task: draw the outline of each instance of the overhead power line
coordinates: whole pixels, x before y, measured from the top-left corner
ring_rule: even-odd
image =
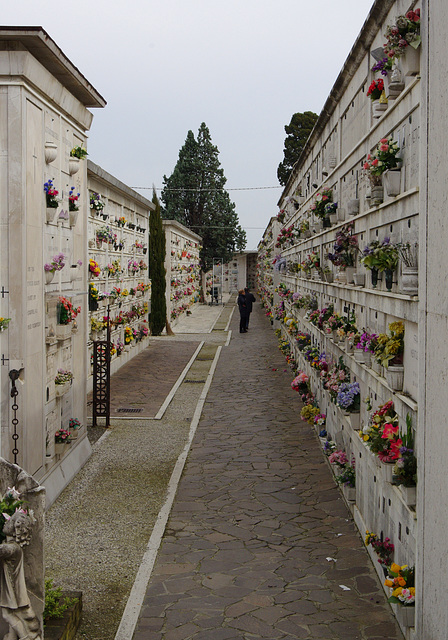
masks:
[[[153,189],[161,191],[163,190],[168,191],[219,191],[242,191],[257,190],[280,189],[285,188],[281,186],[266,186],[256,187],[234,188],[224,188],[226,187],[218,188],[171,188],[171,189],[163,187],[162,188],[154,187],[139,187],[135,186],[131,189],[146,190],[153,190]]]

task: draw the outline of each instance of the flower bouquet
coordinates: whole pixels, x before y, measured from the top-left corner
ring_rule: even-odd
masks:
[[[63,325],[67,325],[73,321],[81,311],[81,306],[74,307],[71,301],[67,297],[60,296],[58,301],[57,310],[57,316],[58,324]]]
[[[406,606],[415,606],[415,569],[406,565],[401,566],[393,562],[387,569],[388,575],[384,583],[390,590],[391,594],[387,602]]]
[[[70,152],[70,157],[74,157],[80,159],[84,159],[88,154],[88,153],[86,149],[80,146],[75,146],[77,147],[72,148]]]
[[[367,96],[371,98],[371,100],[379,100],[384,90],[384,82],[382,78],[380,78],[372,81],[367,92]]]
[[[78,200],[80,196],[80,193],[75,194],[75,187],[73,186],[69,192],[69,211],[79,211],[79,207],[77,203]]]
[[[387,41],[383,46],[385,54],[389,59],[400,58],[405,52],[408,46],[410,46],[416,49],[421,45],[420,27],[420,8],[413,11],[409,11],[404,15],[398,16],[394,25],[388,26],[385,34]]]
[[[61,369],[58,369],[58,373],[55,377],[54,381],[56,385],[63,385],[67,383],[71,383],[72,382],[74,377],[72,372]]]
[[[94,277],[98,277],[101,273],[101,269],[96,261],[90,258],[89,263],[89,271]]]
[[[381,175],[387,170],[397,168],[402,159],[396,156],[400,150],[397,143],[393,139],[391,136],[381,139],[375,150],[370,154],[368,154],[366,161],[363,166],[364,170],[368,173],[372,186],[376,186],[381,184]]]
[[[387,368],[390,365],[401,364],[403,352],[404,352],[404,331],[405,331],[403,322],[398,321],[389,324],[389,330],[388,334],[379,334],[374,351],[374,357],[381,365]]]
[[[60,429],[55,432],[55,443],[60,444],[67,444],[71,441],[71,436],[70,431],[69,431],[65,429]]]
[[[8,328],[9,323],[11,320],[11,318],[8,318],[0,317],[0,332],[1,332]]]
[[[99,194],[95,192],[93,192],[90,196],[90,207],[96,211],[98,213],[99,213],[104,209],[105,205],[105,204],[101,199]]]
[[[319,218],[323,220],[327,215],[325,210],[326,206],[333,201],[333,194],[332,189],[321,190],[323,192],[316,194],[315,202],[311,205],[310,210],[313,213]]]
[[[65,256],[62,252],[52,257],[50,263],[44,264],[44,271],[52,273],[59,271],[63,269],[65,265]]]
[[[46,208],[52,208],[56,209],[58,207],[59,201],[56,199],[59,194],[58,190],[54,189],[53,180],[49,179],[44,185],[44,189],[46,196]]]
[[[360,411],[360,387],[358,382],[348,383],[343,382],[340,386],[336,398],[336,404],[342,409],[350,413],[356,413]]]
[[[384,567],[389,567],[392,562],[392,558],[394,551],[394,545],[387,536],[384,540],[378,538],[377,534],[371,533],[373,532],[366,531],[365,541],[365,545],[367,546],[371,545],[376,554],[379,556],[378,561]]]

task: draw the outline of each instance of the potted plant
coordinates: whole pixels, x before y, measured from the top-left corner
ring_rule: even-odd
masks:
[[[408,506],[414,506],[416,502],[417,464],[417,460],[414,454],[414,441],[411,418],[407,413],[406,420],[407,429],[406,433],[401,435],[402,445],[400,449],[400,456],[396,462],[393,469],[392,483],[400,488],[405,502]]]
[[[374,118],[378,118],[382,115],[380,114],[387,109],[387,100],[384,89],[384,80],[381,78],[377,79],[374,79],[370,85],[367,92],[367,96],[371,98],[372,104],[372,114]]]
[[[57,315],[56,336],[57,340],[65,340],[71,336],[72,328],[72,323],[80,312],[82,307],[74,307],[71,301],[67,298],[61,295],[58,300],[57,309]]]
[[[58,372],[54,379],[56,392],[56,396],[59,397],[63,395],[69,391],[71,385],[73,380],[73,376],[72,372],[58,368]]]
[[[350,421],[353,429],[359,429],[360,415],[360,387],[358,382],[346,383],[348,382],[343,382],[340,386],[336,398],[336,403],[344,412],[348,412],[350,416]]]
[[[353,222],[347,222],[336,234],[336,240],[333,249],[333,253],[328,253],[326,257],[336,266],[339,266],[345,277],[345,281],[349,284],[353,282],[356,262],[356,257],[359,250],[357,236],[353,234],[354,225]]]
[[[347,462],[344,466],[342,470],[336,478],[336,480],[342,487],[344,495],[348,502],[356,502],[356,479],[355,460],[353,457],[351,464]]]
[[[44,183],[44,190],[46,198],[46,222],[52,222],[59,204],[57,197],[59,195],[59,191],[55,189],[52,178],[48,180],[48,181]]]
[[[397,616],[401,621],[404,626],[413,627],[415,623],[415,569],[406,565],[401,566],[395,563],[391,563],[387,570],[387,576],[384,585],[390,589],[390,596],[387,602],[398,605],[397,612]]]
[[[71,436],[70,431],[64,429],[60,429],[55,432],[55,453],[58,455],[64,454],[68,449],[67,445],[71,442]]]
[[[90,193],[90,207],[93,212],[97,215],[102,212],[105,206],[105,204],[101,199],[99,194],[95,192]]]
[[[77,147],[72,148],[70,152],[69,159],[69,175],[73,175],[79,171],[79,161],[85,158],[88,154],[86,149],[80,146],[75,146]]]
[[[46,284],[49,284],[53,279],[55,272],[63,269],[65,265],[65,256],[62,252],[54,256],[49,263],[44,263],[44,268]]]
[[[389,330],[387,334],[379,334],[374,352],[376,360],[385,368],[387,382],[392,389],[396,391],[401,391],[403,386],[404,372],[403,362],[404,342],[404,324],[400,321],[389,323]]]

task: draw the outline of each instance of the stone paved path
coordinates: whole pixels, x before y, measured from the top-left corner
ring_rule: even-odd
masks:
[[[309,425],[300,421],[298,396],[290,390],[291,373],[278,349],[275,336],[257,302],[252,315],[250,332],[238,334],[238,313],[232,319],[233,335],[229,346],[223,349],[188,459],[134,635],[134,640],[247,640],[257,638],[275,639],[396,640],[402,639],[359,535]]]

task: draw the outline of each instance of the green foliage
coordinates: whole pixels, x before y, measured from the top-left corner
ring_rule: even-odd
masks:
[[[66,610],[72,606],[77,602],[76,598],[63,597],[61,587],[54,587],[52,579],[45,579],[45,606],[43,614],[44,622],[56,618],[62,618]]]
[[[164,265],[166,250],[165,232],[162,224],[160,203],[154,189],[152,201],[155,206],[155,210],[150,212],[149,227],[149,273],[151,280],[151,312],[149,318],[149,325],[152,335],[160,335],[166,324],[166,281],[165,277],[166,271]]]
[[[246,244],[246,234],[239,224],[234,204],[224,188],[226,180],[218,158],[219,154],[217,147],[213,145],[208,127],[202,122],[196,140],[192,131],[188,132],[184,146],[180,149],[177,163],[170,177],[164,176],[164,187],[161,197],[164,204],[163,217],[167,219],[175,219],[202,237],[202,249],[200,255],[203,271],[211,269],[214,257],[228,262],[237,251],[243,250]]]
[[[281,185],[285,186],[288,180],[294,165],[297,161],[314,126],[319,116],[310,110],[303,113],[295,113],[292,117],[289,125],[285,125],[284,129],[287,135],[284,144],[284,159],[279,165],[277,171],[277,176]]]

